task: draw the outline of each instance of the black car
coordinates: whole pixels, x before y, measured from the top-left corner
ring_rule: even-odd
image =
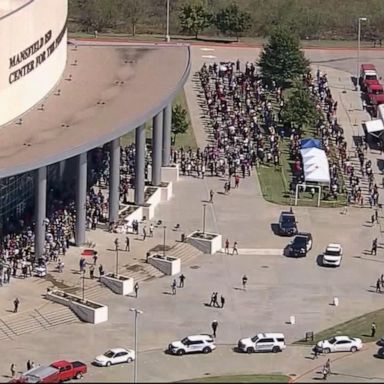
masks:
[[[302,257],[306,256],[308,251],[312,248],[313,238],[312,240],[312,235],[309,233],[303,233],[299,232],[295,237],[289,246],[288,245],[289,256],[296,257]]]
[[[280,215],[279,222],[278,227],[279,225],[279,234],[283,236],[292,236],[298,233],[295,217],[293,213],[289,211],[282,211]]]

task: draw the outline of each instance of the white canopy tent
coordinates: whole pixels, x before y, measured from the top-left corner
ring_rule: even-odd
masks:
[[[303,159],[304,177],[306,182],[316,182],[321,184],[325,184],[329,185],[330,181],[329,166],[327,157],[324,151],[320,149],[316,148],[307,148],[300,151]]]

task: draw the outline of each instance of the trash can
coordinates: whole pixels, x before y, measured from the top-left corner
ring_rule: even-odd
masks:
[[[181,242],[185,242],[185,235],[183,232],[181,235]]]

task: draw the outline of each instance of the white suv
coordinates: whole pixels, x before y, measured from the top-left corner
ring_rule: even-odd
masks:
[[[194,335],[186,337],[180,341],[175,341],[168,345],[168,351],[173,354],[182,355],[186,353],[192,353],[196,352],[209,353],[213,351],[217,347],[214,345],[214,341],[211,335],[203,334],[198,335]]]
[[[341,265],[342,258],[343,254],[342,246],[339,244],[333,243],[329,243],[323,255],[322,262],[323,266],[330,266],[337,267]]]
[[[255,336],[251,338],[247,338],[241,339],[238,343],[238,350],[242,352],[252,353],[255,352],[272,352],[276,353],[281,351],[286,348],[285,339],[284,335],[281,333],[260,333]]]

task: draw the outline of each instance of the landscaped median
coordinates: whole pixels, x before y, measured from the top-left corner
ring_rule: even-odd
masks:
[[[364,342],[371,342],[375,341],[382,336],[382,331],[384,328],[384,308],[371,312],[352,319],[346,322],[344,322],[315,334],[314,341],[302,339],[293,344],[312,345],[318,342],[318,341],[328,339],[334,336],[347,336],[360,338]],[[378,333],[375,338],[371,338],[371,325],[374,321],[378,330],[382,330]]]
[[[188,380],[179,381],[179,383],[289,383],[289,376],[277,374],[275,375],[261,375],[255,374],[257,375],[246,375],[210,376]]]

